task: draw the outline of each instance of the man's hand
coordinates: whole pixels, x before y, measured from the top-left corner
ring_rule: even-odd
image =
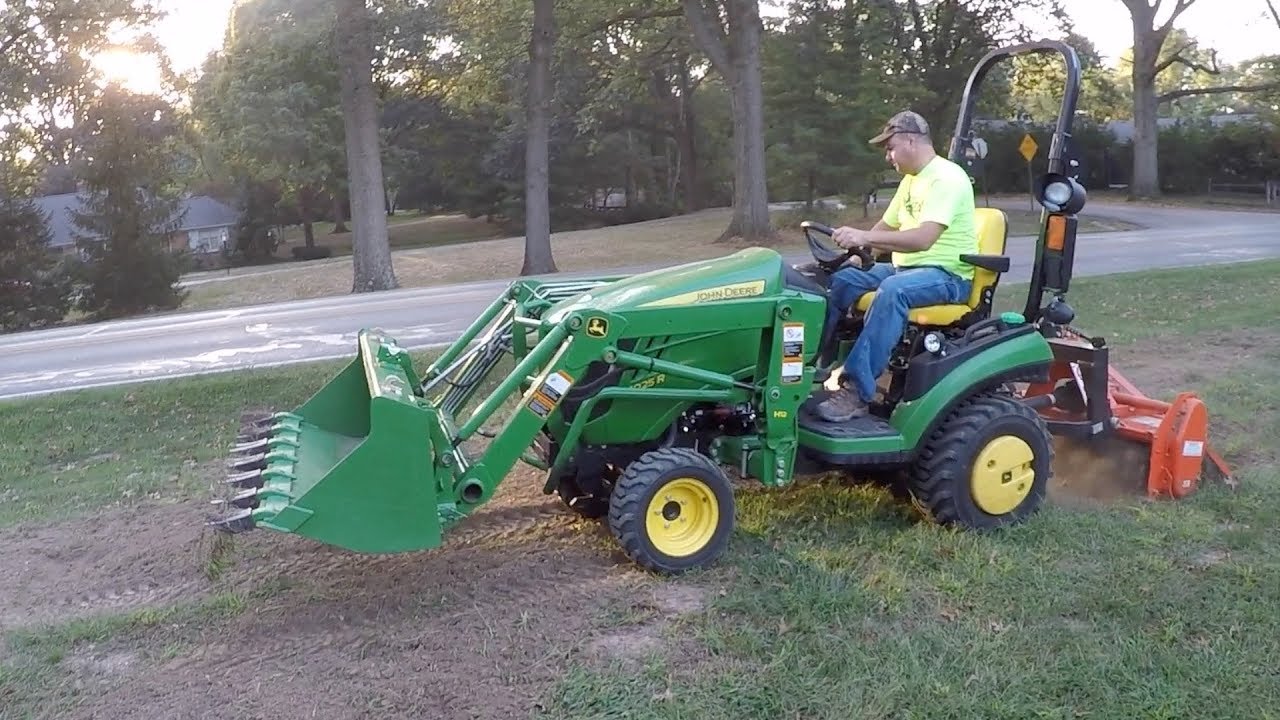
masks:
[[[845,249],[862,248],[867,247],[869,238],[866,231],[847,226],[843,226],[834,230],[833,239],[838,246]]]

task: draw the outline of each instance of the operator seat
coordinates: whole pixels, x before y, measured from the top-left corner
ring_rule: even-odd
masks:
[[[1009,271],[1010,259],[1004,255],[1008,234],[1007,215],[999,209],[983,207],[975,209],[975,225],[980,255],[962,255],[960,259],[976,268],[971,291],[967,304],[949,304],[928,306],[909,309],[908,322],[915,325],[935,327],[952,326],[966,326],[990,315],[995,290],[1001,273]],[[874,291],[861,296],[855,306],[857,313],[865,313],[876,295]]]

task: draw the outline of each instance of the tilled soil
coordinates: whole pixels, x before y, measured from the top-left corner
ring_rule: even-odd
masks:
[[[540,478],[518,471],[504,483],[495,499],[447,535],[442,549],[402,555],[364,556],[328,548],[297,537],[262,531],[236,537],[232,562],[214,582],[204,574],[212,543],[202,524],[205,508],[196,502],[106,514],[58,525],[1,532],[0,575],[18,580],[0,585],[0,605],[6,630],[142,609],[205,602],[227,592],[250,593],[242,611],[228,619],[196,612],[179,627],[164,623],[118,634],[101,646],[80,647],[60,664],[68,686],[83,693],[72,718],[364,718],[507,718],[533,715],[574,654],[583,653],[602,662],[627,660],[637,651],[661,651],[661,624],[646,623],[642,632],[596,625],[610,607],[628,608],[644,602],[671,617],[697,609],[699,590],[686,584],[676,594],[645,589],[657,580],[627,563],[601,523],[577,518],[554,497],[542,496]]]

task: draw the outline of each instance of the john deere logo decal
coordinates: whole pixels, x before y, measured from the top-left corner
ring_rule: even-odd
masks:
[[[586,330],[588,335],[594,337],[605,337],[608,332],[608,320],[598,317],[594,317],[588,320]]]

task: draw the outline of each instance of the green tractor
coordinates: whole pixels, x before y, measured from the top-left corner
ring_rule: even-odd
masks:
[[[728,470],[771,487],[789,486],[798,475],[833,471],[898,476],[936,522],[981,530],[1023,521],[1042,504],[1051,472],[1052,438],[1045,420],[1010,388],[1014,383],[1047,381],[1054,354],[1047,339],[1072,316],[1061,296],[1070,278],[1077,212],[1083,207],[1084,190],[1065,174],[1063,152],[1079,91],[1079,64],[1072,48],[1057,42],[1038,42],[996,50],[981,61],[969,79],[949,155],[955,160],[968,148],[976,88],[995,61],[1024,52],[1059,52],[1066,63],[1068,84],[1040,195],[1045,207],[1026,312],[992,315],[993,297],[1000,275],[1008,270],[1006,217],[999,209],[978,209],[982,254],[964,258],[978,270],[969,303],[916,309],[891,362],[883,400],[870,416],[839,425],[822,421],[813,411],[854,336],[869,297],[834,327],[826,327],[828,275],[849,257],[819,237],[831,228],[805,223],[814,262],[793,268],[773,249],[757,248],[643,274],[570,280],[516,280],[425,371],[417,372],[407,351],[376,329],[359,333],[357,358],[312,397],[295,410],[246,419],[233,454],[227,515],[211,523],[229,533],[261,528],[300,535],[358,552],[389,553],[438,547],[449,528],[484,504],[518,461],[545,470],[545,493],[557,493],[574,512],[604,521],[631,560],[658,573],[676,573],[716,561],[734,528],[735,500]],[[514,366],[494,384],[490,378],[505,360]],[[1050,289],[1057,297],[1043,313],[1038,304]]]

